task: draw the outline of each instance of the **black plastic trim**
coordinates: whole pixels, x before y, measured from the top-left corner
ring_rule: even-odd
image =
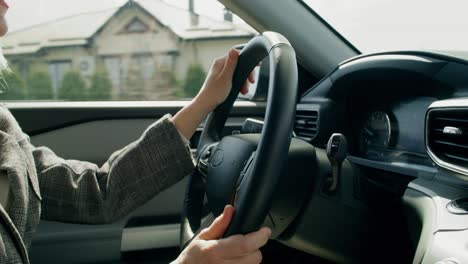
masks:
[[[351,163],[368,167],[400,174],[415,177],[419,177],[431,180],[435,177],[438,172],[436,168],[427,167],[419,165],[406,164],[396,165],[391,163],[385,162],[374,161],[352,156],[348,156],[347,158]],[[411,167],[415,165],[417,167]]]
[[[158,216],[154,215],[156,216],[141,216],[132,218],[128,220],[125,226],[125,228],[141,227],[154,226],[172,224],[179,224],[180,222],[181,216],[179,215],[168,215]]]
[[[407,55],[424,57],[428,57],[441,60],[457,62],[466,65],[468,65],[468,61],[464,59],[457,57],[447,55],[443,54],[424,51],[419,51],[403,50],[401,51],[389,51],[372,53],[364,54],[359,55],[344,61],[340,63],[338,67],[342,66],[348,63],[364,58],[377,56],[384,55]]]

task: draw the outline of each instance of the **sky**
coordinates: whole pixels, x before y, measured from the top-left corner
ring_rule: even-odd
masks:
[[[106,9],[121,5],[127,1],[125,0],[8,0],[11,7],[7,14],[7,20],[9,24],[10,31],[14,31],[23,28],[40,23],[53,20],[57,18],[64,17],[80,13]],[[216,18],[221,19],[223,18],[222,14],[223,6],[215,0],[194,0],[195,6],[195,11],[200,14],[207,15]],[[179,6],[184,8],[188,8],[188,0],[163,0],[171,4]]]
[[[468,36],[466,32],[468,25],[467,13],[468,7],[468,0],[452,0],[448,1],[434,0],[303,0],[307,3],[361,51],[368,52],[387,50],[407,50],[411,49],[426,50],[468,51]]]

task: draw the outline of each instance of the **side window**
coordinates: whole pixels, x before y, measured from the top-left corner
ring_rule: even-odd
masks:
[[[0,100],[56,101],[155,100],[190,100],[200,89],[213,60],[226,54],[229,49],[249,40],[258,33],[214,0],[119,0],[97,1],[93,0],[69,1],[53,1],[54,8],[41,8],[48,5],[53,0],[38,0],[34,1],[23,1],[9,11],[7,19],[11,30],[1,41],[3,53],[9,63],[11,71],[3,73],[7,89],[0,96]],[[37,10],[39,12],[25,13],[25,10]]]

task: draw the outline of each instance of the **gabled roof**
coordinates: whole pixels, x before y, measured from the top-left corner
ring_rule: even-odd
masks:
[[[209,38],[232,37],[246,37],[253,36],[254,31],[229,22],[216,20],[206,16],[198,15],[198,22],[196,26],[191,25],[191,17],[188,10],[171,5],[159,0],[136,0],[134,1],[156,18],[161,23],[169,28],[182,39],[196,39]]]
[[[179,37],[186,40],[193,40],[217,38],[250,37],[255,34],[254,30],[247,27],[243,27],[226,21],[220,21],[201,15],[197,15],[198,24],[193,25],[191,19],[191,15],[188,10],[171,5],[161,0],[130,0],[122,6],[106,10],[80,14],[54,20],[9,33],[1,40],[4,54],[9,55],[34,53],[44,48],[70,46],[79,46],[86,45],[95,34],[101,30],[114,15],[126,6],[135,4],[151,15],[163,25],[167,27]]]
[[[88,13],[57,19],[49,22],[43,23],[9,33],[1,40],[4,54],[8,55],[30,53],[34,53],[42,48],[47,47],[83,45],[87,44],[87,39],[91,36],[107,21],[114,15],[118,8],[113,9]]]

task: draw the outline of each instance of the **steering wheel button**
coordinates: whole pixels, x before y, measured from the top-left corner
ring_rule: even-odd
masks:
[[[224,152],[222,150],[218,149],[214,154],[211,159],[210,163],[212,167],[217,167],[223,162],[224,156]]]

